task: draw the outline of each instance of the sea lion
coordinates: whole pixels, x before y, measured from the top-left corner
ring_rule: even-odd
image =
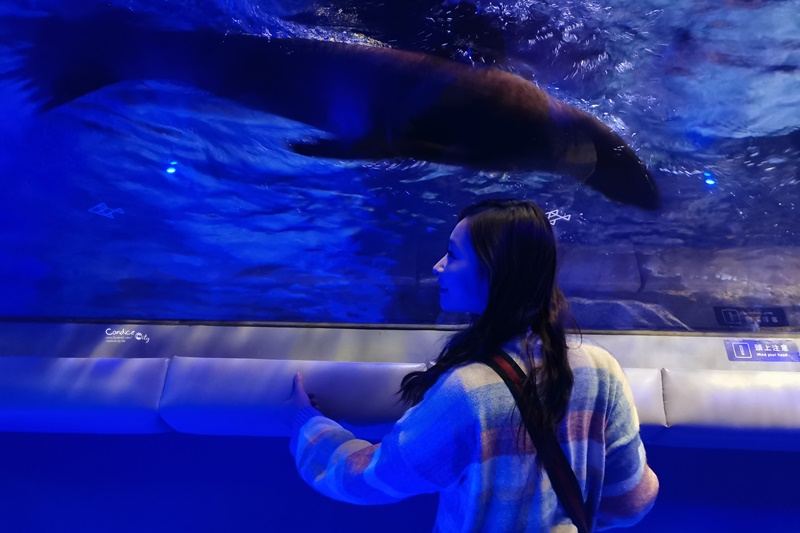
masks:
[[[290,144],[295,152],[310,156],[343,159],[411,158],[478,169],[541,171],[567,175],[620,202],[654,210],[659,204],[658,188],[650,174],[631,149],[616,133],[592,116],[549,95],[524,78],[498,69],[477,67],[426,54],[371,46],[296,38],[280,39],[240,34],[227,34],[209,29],[185,31],[149,27],[140,16],[119,8],[74,21],[52,16],[13,22],[16,33],[34,45],[21,50],[21,65],[7,76],[26,80],[45,111],[98,89],[124,80],[159,79],[188,84],[244,105],[305,123],[329,133],[330,137]]]

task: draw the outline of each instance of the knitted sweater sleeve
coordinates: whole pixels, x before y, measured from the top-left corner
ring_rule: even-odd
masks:
[[[479,445],[475,429],[476,423],[461,382],[451,372],[442,376],[421,402],[407,411],[380,444],[374,444],[354,438],[353,434],[312,408],[306,408],[299,412],[294,422],[290,447],[300,475],[308,484],[321,493],[338,500],[358,504],[378,504],[398,501],[417,494],[438,492],[457,482],[472,459]]]
[[[596,525],[598,529],[633,525],[642,519],[653,505],[658,492],[659,485],[657,477],[647,464],[645,452],[639,433],[639,422],[630,385],[618,364],[615,360],[611,374],[610,407],[606,420],[606,465],[601,498]]]

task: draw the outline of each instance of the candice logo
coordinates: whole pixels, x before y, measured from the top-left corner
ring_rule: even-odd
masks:
[[[129,330],[124,328],[118,329],[107,328],[105,331],[106,338],[106,342],[123,343],[129,340],[133,339],[144,342],[146,345],[151,340],[147,334],[133,330]]]

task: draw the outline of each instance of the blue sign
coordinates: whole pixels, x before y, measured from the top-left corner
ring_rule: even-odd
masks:
[[[800,362],[800,352],[796,343],[790,340],[762,339],[757,340],[747,339],[725,339],[725,345],[729,361],[781,362]]]

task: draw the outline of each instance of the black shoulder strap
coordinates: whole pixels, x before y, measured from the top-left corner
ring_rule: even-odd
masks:
[[[578,529],[579,533],[589,533],[591,529],[591,520],[584,503],[578,481],[554,433],[547,431],[535,431],[530,420],[525,420],[526,427],[558,498],[573,523]],[[520,405],[520,396],[525,375],[518,365],[507,353],[501,351],[484,362],[498,373],[509,388],[518,406]],[[534,401],[539,402],[538,396]]]

